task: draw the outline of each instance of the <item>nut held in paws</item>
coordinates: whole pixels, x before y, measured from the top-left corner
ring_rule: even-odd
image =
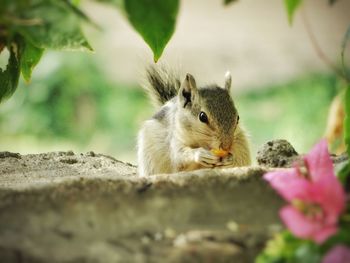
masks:
[[[212,149],[211,152],[215,155],[222,158],[227,156],[228,155],[228,151],[227,151],[220,149]]]

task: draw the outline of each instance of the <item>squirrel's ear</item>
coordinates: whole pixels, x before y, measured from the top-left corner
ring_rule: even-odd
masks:
[[[185,79],[182,84],[180,90],[179,94],[179,98],[182,103],[183,107],[185,108],[188,103],[192,103],[197,92],[197,88],[196,83],[194,78],[191,74],[187,73]]]
[[[227,91],[230,91],[231,87],[232,79],[231,74],[228,70],[225,75],[225,84],[224,86]]]

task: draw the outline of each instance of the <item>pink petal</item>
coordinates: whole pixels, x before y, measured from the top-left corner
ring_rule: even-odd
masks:
[[[344,211],[346,202],[346,195],[344,190],[342,186],[339,181],[335,178],[334,182],[327,184],[322,182],[318,182],[314,183],[314,190],[315,194],[314,195],[315,199],[323,208],[327,214],[338,216]]]
[[[305,156],[305,160],[308,166],[310,175],[311,175],[314,186],[311,195],[314,202],[320,204],[324,211],[328,214],[330,218],[337,218],[344,209],[346,200],[345,192],[341,184],[336,177],[333,170],[333,165],[329,154],[326,140],[323,139],[311,150],[309,154]]]
[[[283,181],[295,179],[296,175],[297,176],[294,170],[295,169],[283,169],[283,170],[271,172],[264,174],[263,178],[269,182],[277,180],[280,178],[284,178]]]
[[[350,248],[344,245],[338,245],[334,247],[325,255],[326,256],[322,259],[322,263],[349,263],[350,261]]]
[[[336,226],[334,225],[327,227],[323,227],[319,230],[314,233],[312,238],[316,243],[321,244],[325,241],[331,236],[337,233],[338,230]]]
[[[309,239],[313,240],[320,245],[322,243],[337,232],[337,226],[332,224],[330,225],[323,225],[322,219],[318,220],[311,220],[306,217],[300,212],[292,206],[286,206],[280,210],[280,216],[287,227],[294,235],[300,238]]]
[[[314,146],[313,148],[304,158],[308,166],[310,174],[312,178],[312,181],[317,181],[321,179],[321,178],[334,177],[333,164],[328,151],[327,141],[323,138],[319,143]]]
[[[287,227],[295,236],[302,238],[310,238],[312,233],[313,233],[315,226],[313,222],[309,221],[306,217],[293,207],[294,206],[289,205],[284,207],[280,210],[280,216]]]
[[[306,190],[309,186],[310,182],[304,179],[299,177],[295,169],[288,169],[290,170],[285,170],[266,173],[263,178],[268,181],[273,188],[285,199],[288,201],[290,201],[296,198],[302,199],[305,194]]]

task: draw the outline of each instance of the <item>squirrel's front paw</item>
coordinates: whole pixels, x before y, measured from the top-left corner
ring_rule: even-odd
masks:
[[[219,161],[220,158],[212,153],[212,152],[207,150],[203,148],[199,148],[195,150],[194,157],[195,162],[205,167],[213,167],[217,165]]]
[[[233,156],[230,152],[226,157],[221,158],[221,159],[217,165],[218,166],[229,166],[233,165]]]

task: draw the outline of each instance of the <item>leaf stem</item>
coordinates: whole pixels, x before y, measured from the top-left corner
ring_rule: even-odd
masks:
[[[321,60],[336,74],[342,78],[346,80],[346,82],[350,82],[350,80],[339,67],[336,66],[327,56],[320,46],[314,33],[311,26],[309,21],[304,7],[301,9],[302,20],[305,28],[311,43],[316,53]]]
[[[349,26],[343,40],[341,51],[341,56],[342,66],[343,72],[345,76],[348,76],[347,69],[345,62],[345,57],[346,45],[348,41],[348,40],[350,37],[350,26]]]

